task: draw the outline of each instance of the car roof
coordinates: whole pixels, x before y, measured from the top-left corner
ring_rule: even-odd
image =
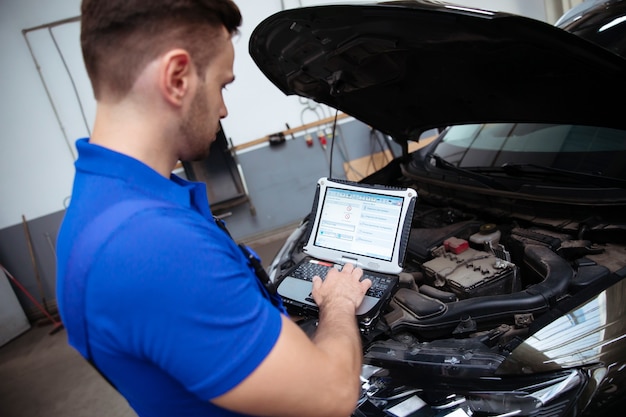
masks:
[[[435,1],[415,0],[363,4],[335,4],[286,10],[273,15],[259,24],[250,38],[250,54],[263,73],[285,94],[308,97],[351,115],[400,141],[415,140],[427,129],[457,124],[492,122],[529,122],[594,125],[626,129],[626,119],[615,101],[626,94],[626,59],[586,40],[544,22],[516,15],[458,6]]]

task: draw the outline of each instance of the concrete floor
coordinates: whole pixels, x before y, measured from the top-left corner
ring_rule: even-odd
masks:
[[[0,348],[0,417],[133,417],[137,416],[122,397],[67,343],[67,334],[64,329],[52,334],[53,326],[49,324],[44,326],[33,325],[30,330],[17,337]],[[247,242],[259,255],[267,267],[289,233],[288,230]]]
[[[40,327],[36,325],[0,349],[0,417],[85,417],[89,416],[110,417],[132,417],[137,416],[123,398],[72,348],[67,343],[67,334],[64,329],[54,334],[49,334],[53,327],[49,325]]]

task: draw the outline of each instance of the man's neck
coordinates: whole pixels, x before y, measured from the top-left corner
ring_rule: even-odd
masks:
[[[121,104],[111,105],[99,104],[92,134],[90,139],[91,143],[99,145],[134,158],[144,163],[168,179],[178,159],[167,138],[167,129],[164,121],[144,112],[137,112],[135,108]]]

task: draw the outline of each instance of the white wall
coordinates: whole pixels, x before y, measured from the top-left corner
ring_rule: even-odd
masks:
[[[0,5],[0,47],[3,72],[0,78],[0,171],[0,228],[19,223],[23,214],[28,220],[62,209],[65,196],[69,195],[73,173],[72,159],[44,91],[21,31],[29,27],[79,14],[79,0],[48,1],[42,0],[1,0]]]
[[[70,195],[74,169],[73,141],[87,133],[93,118],[94,105],[89,85],[83,71],[78,44],[78,24],[70,24],[53,28],[53,34],[62,50],[79,93],[85,115],[83,119],[71,82],[46,29],[30,32],[28,36],[38,60],[62,122],[60,127],[23,36],[22,30],[77,16],[80,9],[80,0],[0,0],[0,45],[3,73],[0,79],[0,188],[0,229],[20,223],[22,214],[29,220],[62,210]],[[302,113],[304,106],[297,97],[286,97],[267,80],[255,66],[248,54],[248,41],[253,28],[263,19],[285,6],[290,7],[339,2],[331,0],[237,0],[244,19],[241,34],[235,42],[236,54],[235,67],[236,81],[224,94],[231,114],[223,123],[225,131],[235,144],[248,142],[284,129],[286,123],[293,127],[313,121],[318,116],[311,112]],[[459,0],[454,3],[512,12],[545,21],[544,0]]]

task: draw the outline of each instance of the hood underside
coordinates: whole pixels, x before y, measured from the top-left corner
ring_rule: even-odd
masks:
[[[535,122],[602,126],[626,129],[626,119],[616,101],[626,94],[626,60],[588,41],[540,21],[503,13],[497,13],[421,0],[367,4],[333,5],[293,9],[277,13],[258,25],[250,39],[250,54],[263,73],[286,94],[304,96],[342,111],[401,141],[416,140],[426,129],[457,124],[491,122]]]

